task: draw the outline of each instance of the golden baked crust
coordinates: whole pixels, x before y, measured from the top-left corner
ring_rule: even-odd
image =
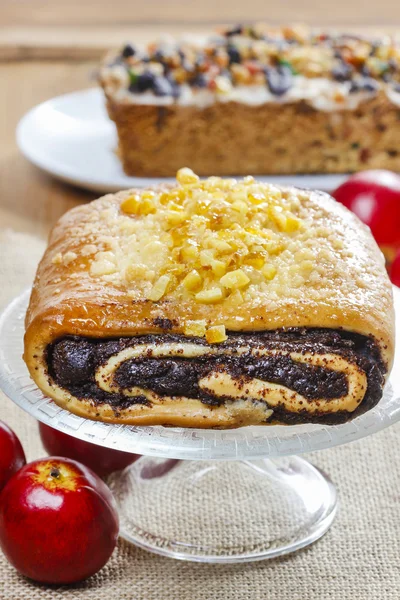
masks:
[[[385,270],[383,258],[368,229],[351,213],[324,193],[260,184],[248,177],[243,183],[215,178],[200,183],[188,168],[179,173],[180,184],[173,188],[125,191],[73,209],[60,219],[50,236],[48,248],[39,266],[27,314],[24,358],[33,378],[40,388],[60,405],[82,416],[114,422],[206,427],[225,427],[265,422],[265,411],[249,404],[212,407],[192,399],[177,399],[149,406],[136,404],[116,411],[107,403],[97,405],[89,400],[79,399],[57,385],[48,372],[46,357],[48,345],[65,336],[74,336],[105,339],[164,333],[203,336],[211,343],[224,341],[224,332],[255,332],[294,327],[340,329],[371,337],[377,344],[387,371],[391,368],[394,349],[394,320],[391,286]]]

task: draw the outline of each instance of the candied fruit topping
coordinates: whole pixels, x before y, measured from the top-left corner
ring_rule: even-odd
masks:
[[[207,304],[213,304],[219,302],[223,297],[223,293],[221,289],[217,287],[215,288],[208,289],[197,293],[195,297],[196,301],[200,303]]]
[[[183,185],[196,183],[199,181],[199,177],[190,169],[188,168],[182,168],[178,171],[177,176],[177,182]]]
[[[347,94],[361,91],[373,93],[387,86],[396,89],[400,81],[400,44],[397,36],[367,37],[360,35],[314,29],[301,25],[274,27],[267,24],[258,23],[219,31],[202,41],[198,40],[192,43],[186,39],[164,38],[139,48],[127,45],[118,52],[108,55],[100,72],[100,79],[107,92],[111,94],[121,90],[129,95],[153,94],[158,97],[174,100],[182,95],[187,88],[197,91],[208,90],[220,98],[229,97],[235,87],[253,85],[268,88],[274,98],[285,97],[300,78],[323,78],[343,84]]]
[[[274,278],[278,268],[271,262],[284,251],[288,243],[303,228],[303,222],[297,213],[300,203],[293,195],[272,185],[256,182],[251,176],[239,181],[214,177],[202,180],[189,168],[182,168],[177,172],[177,185],[145,190],[134,190],[124,193],[120,202],[118,214],[113,214],[114,206],[104,210],[99,215],[111,229],[109,238],[104,236],[104,249],[93,253],[93,245],[86,245],[91,275],[121,284],[131,291],[132,297],[143,297],[152,302],[158,302],[173,292],[177,296],[205,304],[215,304],[232,296],[232,303],[240,299],[236,291],[255,293],[257,286],[266,285]]]
[[[147,299],[154,301],[160,300],[165,293],[169,284],[171,279],[168,275],[162,275],[155,283],[147,297]]]
[[[274,308],[288,299],[296,304],[309,294],[322,301],[331,293],[333,279],[338,290],[344,287],[356,296],[360,286],[358,277],[349,279],[347,265],[359,259],[359,247],[354,245],[357,227],[350,214],[342,214],[343,208],[322,193],[262,183],[249,176],[241,180],[212,177],[202,180],[186,168],[178,173],[179,182],[147,189],[134,189],[105,196],[88,206],[76,209],[74,225],[62,245],[53,248],[51,274],[54,284],[67,276],[78,284],[101,290],[108,286],[112,294],[133,304],[147,305],[150,310],[163,315],[164,306],[173,312],[175,303],[182,304],[187,318],[182,326],[187,335],[204,337],[209,326],[229,325],[229,319],[221,322],[221,314],[231,315],[240,310],[263,311],[263,302]],[[238,202],[244,205],[246,210],[236,210]],[[152,211],[142,210],[151,202]],[[173,215],[181,215],[180,221],[174,221]],[[371,263],[371,280],[375,266]],[[200,315],[205,321],[195,320]]]
[[[202,180],[187,167],[177,172],[177,184],[150,189],[121,192],[118,205],[113,204],[98,212],[98,224],[91,221],[85,226],[90,239],[82,252],[87,261],[91,277],[100,277],[124,288],[132,298],[144,298],[152,302],[159,302],[170,295],[203,304],[215,304],[226,301],[239,305],[246,298],[255,296],[260,289],[271,284],[279,270],[278,262],[295,238],[304,231],[305,223],[299,213],[302,193],[255,181],[251,176],[239,181],[214,177]],[[52,262],[65,264],[77,255],[70,253],[64,257],[56,255]],[[91,244],[91,235],[96,227],[101,233],[99,246]],[[194,335],[205,335],[205,326],[194,323]],[[296,277],[305,277],[314,269],[299,268]]]
[[[151,214],[157,212],[151,195],[150,197],[145,197],[144,194],[141,197],[137,194],[133,194],[124,200],[121,206],[121,208],[125,213],[129,214],[142,215],[146,215]]]
[[[220,283],[225,287],[231,289],[237,289],[246,286],[250,281],[249,277],[240,269],[238,269],[229,272],[221,278]]]
[[[207,330],[205,334],[206,340],[209,344],[216,343],[220,343],[226,340],[227,340],[226,330],[224,325],[219,325],[217,326],[213,326],[208,329]]]

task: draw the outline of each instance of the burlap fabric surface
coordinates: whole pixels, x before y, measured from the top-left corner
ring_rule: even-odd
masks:
[[[367,600],[400,600],[400,466],[400,424],[373,436],[349,445],[324,451],[311,457],[315,464],[330,474],[339,491],[341,504],[338,516],[330,532],[318,542],[309,548],[282,559],[240,565],[218,566],[184,563],[156,556],[121,541],[106,567],[86,582],[70,587],[47,587],[34,584],[21,577],[6,561],[0,552],[0,598],[9,600],[68,598],[105,600],[112,599],[158,600],[259,599],[298,600]],[[28,236],[7,231],[0,232],[0,307],[31,283],[37,262],[43,250],[43,242]],[[35,421],[0,393],[0,415],[19,435],[29,459],[43,455]],[[235,481],[231,479],[232,497],[235,495]]]

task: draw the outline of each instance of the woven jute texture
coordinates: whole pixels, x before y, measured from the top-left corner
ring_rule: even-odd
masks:
[[[236,599],[301,600],[400,600],[400,424],[358,442],[312,455],[310,459],[331,476],[339,491],[340,501],[339,514],[331,529],[321,540],[310,547],[282,559],[240,565],[220,566],[184,563],[153,555],[121,541],[108,564],[88,581],[69,587],[47,587],[35,584],[23,578],[8,564],[0,553],[0,598],[10,600],[68,598],[102,600],[118,599],[151,600],[214,600]],[[0,232],[0,307],[4,306],[10,299],[31,283],[36,265],[44,246],[43,241],[9,231]],[[43,455],[35,421],[23,412],[4,396],[0,394],[0,418],[6,421],[19,435],[29,459]],[[223,483],[232,486],[232,497],[235,498],[235,479]],[[169,501],[169,512],[174,503],[173,496]]]

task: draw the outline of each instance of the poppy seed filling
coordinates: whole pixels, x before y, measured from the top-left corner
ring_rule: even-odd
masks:
[[[345,373],[330,368],[293,360],[288,352],[334,355],[339,355],[365,372],[368,384],[363,400],[356,410],[357,415],[371,408],[380,400],[385,369],[378,348],[373,340],[364,336],[338,330],[294,328],[288,330],[242,333],[229,332],[228,340],[218,345],[218,349],[226,350],[227,354],[211,353],[211,346],[203,339],[171,334],[148,335],[115,339],[97,339],[77,337],[64,337],[50,344],[47,349],[47,361],[49,376],[61,387],[67,390],[77,398],[90,400],[96,404],[108,403],[116,410],[135,404],[151,404],[145,394],[131,392],[137,388],[154,393],[161,397],[182,397],[196,399],[210,407],[236,401],[237,397],[216,393],[198,384],[213,373],[227,375],[242,386],[244,396],[248,396],[247,383],[255,380],[283,386],[303,397],[306,404],[333,400],[349,393],[349,384]],[[111,358],[126,349],[189,342],[206,349],[204,354],[188,358],[183,355],[178,356],[158,357],[150,349],[140,356],[126,359],[116,367],[112,380],[118,391],[110,393],[99,387],[95,376],[97,370]],[[293,413],[279,404],[274,409],[271,419],[289,423],[310,422],[338,423],[347,420],[349,413],[345,411],[308,413],[306,409]],[[276,354],[263,355],[259,348],[272,349]],[[246,348],[242,353],[237,351],[241,348]],[[120,390],[132,393],[127,395]]]

